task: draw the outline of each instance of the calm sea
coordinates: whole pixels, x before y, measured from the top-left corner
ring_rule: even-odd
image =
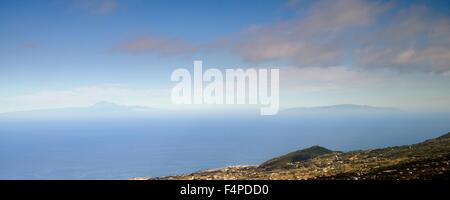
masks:
[[[335,150],[345,151],[415,143],[438,136],[450,130],[450,115],[418,115],[362,117],[297,117],[293,116],[275,117],[185,117],[109,119],[71,120],[0,120],[0,179],[126,179],[132,177],[172,175],[231,165],[255,165],[275,156],[314,145],[319,145]]]

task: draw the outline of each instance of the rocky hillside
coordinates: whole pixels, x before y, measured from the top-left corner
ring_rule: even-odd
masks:
[[[203,171],[190,174],[153,178],[150,179],[205,179],[209,180],[214,179],[280,179],[284,180],[325,179],[349,179],[353,180],[368,179],[404,179],[408,180],[413,179],[450,179],[450,132],[442,136],[416,144],[378,149],[347,152],[346,153],[333,151],[317,146],[302,150],[293,152],[270,160],[258,166],[243,166],[227,167],[220,169]]]

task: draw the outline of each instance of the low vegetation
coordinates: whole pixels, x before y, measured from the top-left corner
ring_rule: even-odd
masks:
[[[315,146],[305,149],[293,152],[270,160],[258,166],[237,166],[227,167],[215,170],[210,170],[202,171],[190,174],[153,178],[149,179],[204,179],[208,180],[219,179],[240,179],[301,180],[323,179],[330,180],[340,179],[359,180],[363,179],[392,180],[431,179],[450,179],[450,132],[442,136],[416,144],[378,149],[347,152],[342,152],[332,151],[319,146]]]

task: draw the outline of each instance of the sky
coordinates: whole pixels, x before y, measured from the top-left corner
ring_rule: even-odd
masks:
[[[248,1],[200,0],[186,1],[164,0],[44,0],[37,2],[33,0],[1,0],[0,5],[0,113],[27,110],[88,106],[101,101],[107,101],[125,105],[136,105],[170,109],[178,109],[170,101],[170,90],[176,84],[170,81],[171,72],[177,68],[193,69],[193,60],[202,60],[205,68],[280,68],[280,108],[320,106],[339,104],[357,104],[425,111],[450,111],[450,1],[412,1],[320,0],[316,1],[298,0]]]

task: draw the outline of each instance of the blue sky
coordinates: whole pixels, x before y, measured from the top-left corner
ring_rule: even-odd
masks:
[[[222,68],[281,67],[281,107],[314,106],[349,103],[402,108],[412,110],[450,110],[450,6],[448,1],[366,1],[362,0],[324,1],[291,0],[287,1],[209,1],[205,0],[189,1],[103,0],[45,0],[37,2],[30,0],[5,0],[0,2],[0,112],[61,107],[86,106],[99,101],[112,101],[120,104],[172,108],[169,93],[174,83],[169,80],[173,69],[181,67],[192,68],[192,60],[203,60],[205,68],[212,67]]]

